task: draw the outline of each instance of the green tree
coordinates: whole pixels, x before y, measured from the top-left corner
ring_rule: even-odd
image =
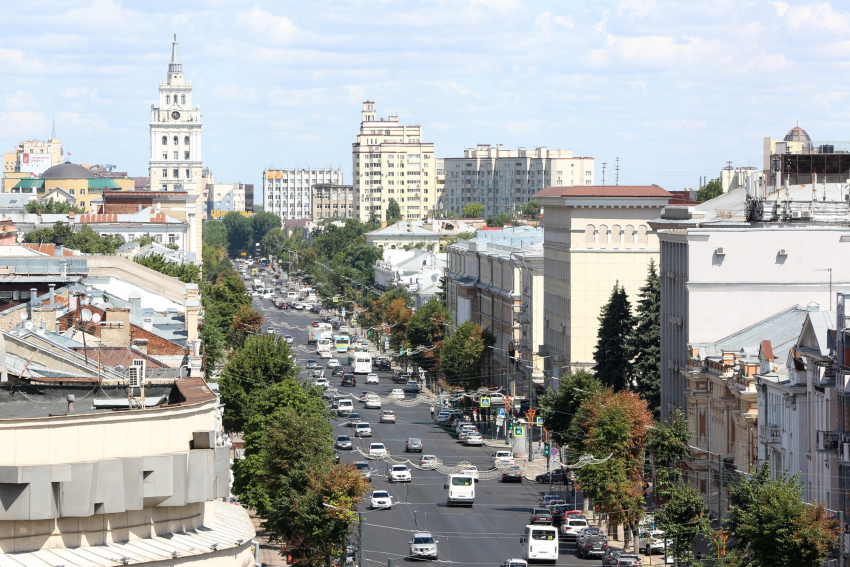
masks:
[[[63,246],[89,254],[113,254],[124,242],[123,237],[116,235],[101,236],[88,225],[83,225],[75,230],[68,225],[57,221],[52,228],[48,227],[24,234],[24,241],[30,243],[51,243],[55,237],[62,237],[66,239]]]
[[[539,398],[540,416],[544,418],[547,429],[551,432],[552,438],[555,442],[561,445],[568,443],[568,432],[571,428],[574,416],[578,413],[580,407],[589,397],[601,394],[604,390],[602,385],[594,375],[583,369],[574,372],[561,377],[560,382],[560,387],[557,391],[551,390]]]
[[[386,213],[386,220],[387,224],[391,224],[401,219],[402,217],[400,207],[398,203],[391,197],[388,202]]]
[[[228,232],[225,223],[219,220],[206,220],[202,226],[202,238],[203,242],[211,246],[226,249],[228,246]]]
[[[355,244],[347,248],[344,253],[335,257],[335,264],[350,267],[357,271],[356,279],[363,284],[370,285],[374,283],[374,271],[375,265],[383,256],[383,249],[376,246],[369,245],[365,244]]]
[[[233,271],[233,265],[228,257],[224,247],[215,247],[203,242],[202,249],[203,274],[205,279],[211,282],[215,282],[220,274],[225,271]]]
[[[531,220],[537,220],[539,216],[541,208],[537,202],[538,201],[531,199],[523,206],[521,211],[523,215],[528,217]]]
[[[412,356],[412,362],[430,372],[437,370],[440,365],[440,353],[445,336],[446,327],[450,324],[451,316],[445,307],[445,304],[436,298],[432,298],[412,314],[406,328],[406,347],[414,349],[423,347],[431,349]]]
[[[286,380],[295,380],[298,372],[289,344],[274,335],[263,334],[247,336],[243,347],[233,352],[224,367],[219,384],[222,400],[225,405],[223,424],[226,431],[236,432],[241,431],[253,413],[256,400],[252,394],[256,391]]]
[[[497,215],[486,218],[486,225],[489,227],[501,227],[505,225],[512,224],[513,220],[512,220],[511,216],[504,212],[500,212]]]
[[[594,359],[596,363],[593,369],[601,383],[618,391],[625,389],[630,385],[632,374],[632,366],[630,353],[628,348],[632,331],[632,317],[630,305],[624,288],[616,282],[608,303],[602,309],[597,343],[594,353]]]
[[[457,327],[455,331],[442,342],[440,366],[448,383],[461,386],[468,390],[475,389],[480,386],[488,346],[493,346],[492,334],[487,334],[481,326],[471,321],[466,321]]]
[[[730,504],[727,525],[730,537],[739,540],[738,546],[747,564],[753,567],[813,567],[821,565],[829,553],[839,542],[840,522],[831,517],[823,504],[810,503],[803,500],[803,487],[797,475],[789,477],[786,473],[777,479],[771,479],[769,464],[765,463],[751,478],[745,479],[729,491]]]
[[[702,202],[710,200],[722,194],[723,193],[720,178],[716,178],[707,182],[706,185],[699,189],[697,193],[697,200]]]
[[[268,231],[261,241],[261,253],[265,256],[273,256],[279,259],[285,256],[283,249],[288,243],[288,238],[283,230],[278,227]]]
[[[136,258],[134,261],[139,264],[164,274],[168,276],[177,278],[184,283],[194,283],[199,284],[201,281],[201,275],[199,267],[190,263],[183,263],[179,264],[166,260],[166,258],[158,254],[152,254],[143,258]]]
[[[669,498],[676,487],[684,481],[681,465],[690,455],[689,443],[692,437],[685,414],[678,408],[670,417],[668,422],[659,424],[649,432],[647,443],[647,450],[652,456],[655,462],[656,480],[656,491],[661,498]]]
[[[227,246],[228,252],[231,256],[237,256],[242,252],[252,253],[255,241],[254,236],[254,231],[251,220],[238,212],[228,212],[222,219],[222,223],[227,227],[228,242]]]
[[[259,334],[264,319],[263,315],[257,311],[246,305],[242,305],[238,309],[230,326],[231,347],[242,347],[247,336]]]
[[[668,549],[668,554],[679,560],[687,559],[692,556],[692,549],[698,536],[710,532],[710,521],[706,504],[698,489],[691,487],[683,482],[671,488],[668,493],[668,499],[661,510],[656,514],[656,521],[657,527],[665,532],[665,538],[672,540],[672,549]]]
[[[68,214],[72,211],[76,214],[85,214],[85,208],[80,206],[72,206],[69,202],[56,201],[51,197],[45,202],[39,200],[29,201],[25,206],[26,212],[32,214]]]
[[[633,371],[636,384],[636,389],[648,403],[657,418],[660,413],[660,286],[654,260],[651,260],[645,285],[640,289],[634,326],[628,349],[629,355],[634,362]]]
[[[465,218],[480,218],[480,217],[484,210],[484,205],[480,203],[470,203],[463,206],[462,211]]]
[[[261,211],[260,212],[256,212],[250,217],[250,221],[253,232],[253,236],[254,242],[261,242],[270,231],[276,228],[281,229],[281,220],[279,216],[269,212]]]

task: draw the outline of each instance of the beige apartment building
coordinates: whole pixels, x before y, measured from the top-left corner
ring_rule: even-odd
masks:
[[[16,145],[11,152],[3,153],[3,175],[11,173],[32,173],[39,175],[48,168],[64,162],[64,153],[61,142],[56,136],[54,130],[52,137],[46,141],[36,140],[25,140]]]
[[[355,212],[355,202],[353,186],[349,185],[327,184],[318,184],[311,187],[311,219],[315,222],[323,219],[334,218],[354,218]]]
[[[474,149],[465,149],[463,158],[444,158],[445,186],[443,191],[444,211],[461,214],[463,206],[472,203],[482,203],[485,207],[483,215],[487,216],[518,211],[539,191],[546,187],[592,185],[594,177],[594,159],[590,157],[574,157],[571,150],[550,150],[546,148],[507,150],[500,144],[494,146],[481,144]]]
[[[545,210],[544,247],[545,314],[544,343],[550,357],[547,362],[556,377],[565,371],[594,365],[593,352],[595,348],[601,308],[607,303],[615,283],[623,285],[633,306],[639,289],[645,282],[650,261],[658,265],[660,248],[658,236],[648,223],[660,215],[672,195],[657,185],[644,186],[597,186],[549,187],[533,195]]]
[[[422,143],[422,129],[420,125],[401,126],[397,116],[376,119],[375,103],[367,100],[362,106],[360,131],[353,146],[353,181],[356,217],[365,222],[371,219],[386,220],[386,207],[391,198],[399,204],[402,216],[407,220],[421,220],[433,214],[438,200],[437,187],[437,165],[434,155],[433,143]]]

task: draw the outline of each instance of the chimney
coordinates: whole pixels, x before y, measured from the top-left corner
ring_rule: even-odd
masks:
[[[138,205],[138,212],[142,212],[143,208],[142,204],[140,202]]]
[[[49,306],[51,309],[55,309],[55,284],[50,282],[49,287]]]
[[[70,394],[66,396],[67,402],[67,410],[68,412],[72,412],[74,411],[74,407],[75,395],[70,395]]]
[[[198,329],[198,323],[200,308],[200,297],[197,284],[190,283],[185,285],[184,298],[184,305],[185,309],[184,316],[184,320],[187,332],[187,340],[190,345],[194,341],[199,338]]]
[[[105,319],[101,324],[101,343],[105,346],[113,346],[126,347],[130,346],[130,312],[129,308],[107,308],[105,311]]]
[[[34,319],[33,318],[34,311],[37,298],[37,288],[30,288],[30,320]]]
[[[138,339],[133,339],[132,343],[134,348],[145,354],[149,353],[148,352],[148,348],[149,340],[140,338]]]

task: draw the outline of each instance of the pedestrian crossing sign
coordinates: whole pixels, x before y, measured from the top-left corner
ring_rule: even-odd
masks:
[[[524,429],[522,426],[518,425],[514,427],[514,437],[520,437],[524,436]]]
[[[480,399],[480,407],[485,408],[489,408],[491,403],[491,399],[490,397],[482,396]]]
[[[338,297],[336,296],[335,295],[332,299],[333,303],[337,303],[338,301]]]
[[[544,423],[544,418],[542,417],[537,417],[536,420],[536,425],[540,427],[542,427]]]

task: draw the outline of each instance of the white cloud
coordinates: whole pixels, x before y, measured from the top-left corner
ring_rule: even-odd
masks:
[[[617,14],[620,16],[625,15],[629,15],[636,18],[645,18],[651,10],[653,10],[656,6],[656,0],[621,0],[617,8]]]
[[[796,32],[811,33],[816,30],[822,30],[846,36],[850,30],[850,18],[848,14],[835,11],[829,3],[821,2],[815,2],[804,5],[790,6],[782,2],[776,2],[775,6],[777,13],[791,30]]]
[[[255,6],[251,11],[238,13],[236,17],[238,22],[257,34],[261,35],[263,39],[276,43],[289,43],[295,39],[300,34],[300,30],[295,25],[290,18],[283,16],[277,16],[270,13],[259,8],[259,6]]]
[[[444,81],[427,81],[426,85],[434,86],[443,91],[453,91],[463,96],[470,95],[477,99],[482,99],[482,97],[474,92],[468,87],[454,82]]]
[[[789,8],[789,3],[781,1],[777,1],[772,4],[776,10],[777,15],[781,18],[785,16]]]
[[[9,111],[11,112],[0,113],[0,131],[7,137],[11,137],[15,141],[32,137],[36,134],[41,133],[45,135],[49,132],[50,122],[42,112],[28,111]]]
[[[59,112],[58,121],[60,121],[67,130],[69,125],[72,130],[79,130],[85,132],[104,132],[110,130],[107,121],[94,114],[84,115],[80,113],[70,112]]]

